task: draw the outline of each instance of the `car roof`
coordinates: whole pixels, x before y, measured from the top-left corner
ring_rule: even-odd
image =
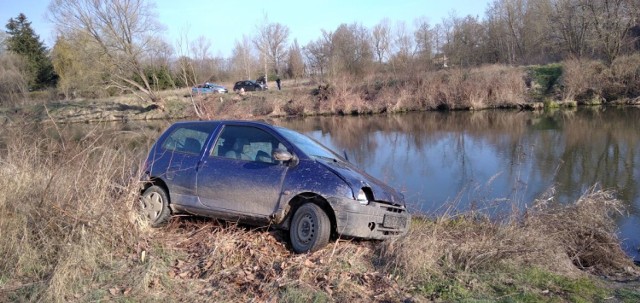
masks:
[[[224,124],[228,124],[249,125],[260,125],[269,127],[273,127],[274,126],[270,124],[262,121],[236,120],[208,120],[204,121],[198,120],[194,120],[190,121],[182,121],[176,122],[172,125],[186,125],[207,124],[211,124],[215,125]]]

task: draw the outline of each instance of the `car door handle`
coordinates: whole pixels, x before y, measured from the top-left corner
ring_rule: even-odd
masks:
[[[166,178],[169,180],[173,180],[174,176],[175,178],[176,172],[181,168],[178,166],[171,166],[167,169],[166,174]]]

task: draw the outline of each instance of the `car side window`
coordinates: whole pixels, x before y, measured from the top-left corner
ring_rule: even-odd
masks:
[[[184,127],[181,128],[178,128],[173,131],[162,144],[162,148],[166,150],[194,154],[199,154],[204,146],[207,138],[209,135],[208,131],[195,129]]]
[[[275,148],[284,147],[284,145],[275,137],[267,132],[255,127],[241,126],[226,126],[223,130],[209,156],[223,157],[232,159],[252,161],[268,163],[275,163],[271,154]]]

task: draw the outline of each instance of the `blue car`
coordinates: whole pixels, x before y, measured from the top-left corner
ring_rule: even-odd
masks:
[[[307,136],[286,128],[259,122],[241,121],[194,121],[176,123],[170,126],[153,145],[146,160],[140,199],[142,212],[154,227],[163,226],[174,213],[191,214],[258,225],[273,226],[289,231],[292,250],[298,253],[315,251],[326,245],[331,238],[337,236],[376,239],[385,239],[402,235],[408,230],[410,219],[402,194],[357,168],[342,157]]]
[[[229,91],[223,86],[207,82],[196,86],[192,88],[192,93],[193,95],[204,94],[211,94],[226,93]]]

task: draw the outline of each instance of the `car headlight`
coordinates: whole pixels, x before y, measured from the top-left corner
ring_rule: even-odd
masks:
[[[357,196],[356,195],[356,199],[360,204],[367,205],[369,202],[367,196],[363,189],[360,189]]]

